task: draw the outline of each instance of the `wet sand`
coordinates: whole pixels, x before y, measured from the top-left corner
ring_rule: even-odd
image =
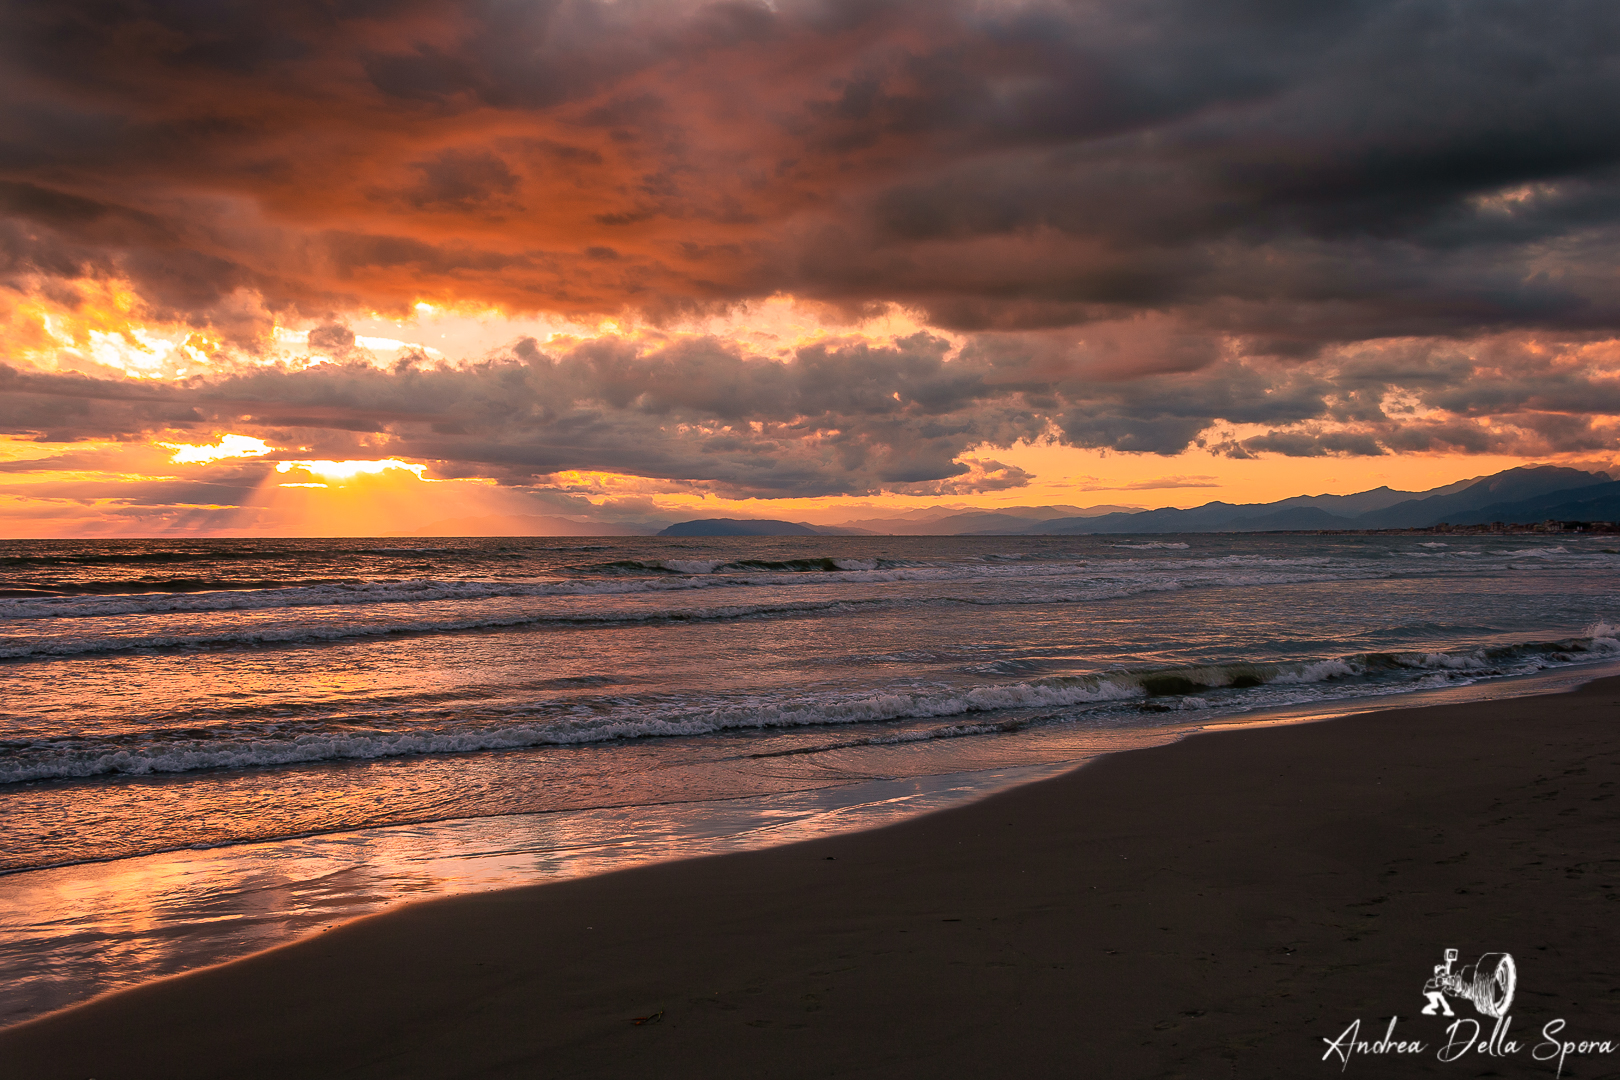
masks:
[[[1212,732],[1166,747],[1116,754],[1061,777],[876,831],[395,909],[238,962],[129,990],[0,1033],[0,1076],[37,1078],[602,1077],[899,1077],[1550,1076],[1554,1065],[1531,1058],[1544,1023],[1565,1019],[1564,1038],[1620,1039],[1620,679],[1604,679],[1571,694],[1374,713],[1307,725]],[[1518,1052],[1437,1060],[1447,1021],[1420,1016],[1423,983],[1448,946],[1470,963],[1482,952],[1512,952],[1520,975],[1511,1031]],[[1397,1037],[1427,1042],[1425,1053],[1324,1059],[1326,1044],[1359,1018],[1368,1040],[1399,1015]],[[1564,1077],[1620,1076],[1620,1049],[1566,1058]],[[1458,1017],[1491,1022],[1457,1001]]]

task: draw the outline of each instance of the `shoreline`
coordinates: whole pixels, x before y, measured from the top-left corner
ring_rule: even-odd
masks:
[[[148,983],[234,961],[307,938],[334,926],[424,900],[538,884],[676,860],[755,850],[889,825],[1077,769],[1103,756],[1173,742],[1197,733],[1312,722],[1360,713],[1558,693],[1620,671],[1620,661],[1612,660],[1460,685],[1262,709],[1182,723],[1124,731],[1079,729],[1066,735],[1046,729],[1000,765],[933,771],[788,792],[713,800],[428,821],[246,843],[184,849],[0,875],[0,968],[9,973],[0,987],[0,1030]]]
[[[1109,754],[1076,771],[885,827],[737,854],[663,862],[596,876],[408,904],[242,960],[125,990],[0,1031],[0,1076],[623,1075],[636,1068],[672,1075],[980,1075],[1019,1060],[1026,1075],[1206,1076],[1295,1074],[1321,1064],[1321,1047],[1355,1019],[1380,1029],[1391,1014],[1416,1032],[1423,980],[1442,948],[1512,952],[1519,960],[1523,1031],[1563,1017],[1572,1037],[1620,1039],[1620,994],[1611,985],[1620,945],[1620,863],[1611,850],[1620,820],[1612,776],[1620,776],[1620,679],[1605,678],[1566,694],[1366,712],[1314,723],[1223,729],[1154,748]],[[1357,1062],[1377,1075],[1454,1075],[1458,1066],[1418,1059]],[[1566,1064],[1564,1076],[1602,1075],[1620,1066],[1620,1056]],[[1544,1067],[1525,1056],[1505,1066],[1535,1076]],[[629,1022],[663,1010],[656,1026]]]

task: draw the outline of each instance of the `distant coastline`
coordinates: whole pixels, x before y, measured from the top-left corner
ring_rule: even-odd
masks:
[[[833,536],[995,536],[1179,534],[1419,535],[1608,534],[1620,531],[1620,484],[1607,473],[1544,465],[1517,468],[1424,491],[1399,491],[1386,487],[1345,495],[1301,495],[1266,503],[1230,503],[1215,501],[1191,508],[1056,505],[1008,506],[979,510],[939,505],[882,517],[865,517],[821,524],[772,518],[708,518],[675,521],[668,516],[617,521],[594,520],[584,515],[498,515],[440,520],[410,535],[441,537],[534,536],[664,536],[668,537]]]

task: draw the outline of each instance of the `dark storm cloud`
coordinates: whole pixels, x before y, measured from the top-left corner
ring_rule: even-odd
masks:
[[[121,507],[170,507],[181,506],[232,507],[244,505],[256,491],[257,483],[219,483],[208,480],[178,479],[159,481],[139,479],[123,479],[111,491],[105,479],[32,483],[25,489],[30,498],[58,500],[88,504],[110,501]]]
[[[46,375],[21,372],[0,363],[0,432],[33,436],[43,442],[68,442],[84,439],[135,438],[155,430],[187,427],[205,418],[176,388],[158,384],[88,378],[80,375]]]
[[[293,3],[269,6],[73,0],[7,8],[0,166],[12,226],[3,246],[10,276],[124,275],[158,306],[202,319],[235,288],[263,293],[271,310],[316,313],[355,304],[398,307],[423,294],[533,310],[673,313],[785,290],[853,306],[898,300],[956,328],[1074,325],[1139,309],[1179,309],[1192,323],[1250,336],[1275,355],[1305,355],[1324,342],[1521,327],[1584,329],[1613,326],[1620,120],[1620,8],[1597,2],[1375,0],[1338,4],[1124,0],[1101,3],[799,2]]]
[[[587,342],[553,355],[524,340],[505,358],[459,367],[408,366],[387,372],[360,365],[326,365],[295,374],[269,369],[219,381],[209,386],[210,409],[248,412],[259,424],[296,429],[321,452],[351,454],[344,440],[312,429],[389,432],[388,452],[521,484],[563,470],[609,470],[665,479],[714,481],[730,493],[815,495],[870,490],[955,477],[968,470],[953,459],[982,441],[1009,442],[1041,435],[1046,421],[1007,392],[984,384],[982,374],[944,361],[945,342],[921,334],[887,348],[860,342],[802,348],[792,364],[746,355],[718,339],[686,341],[648,350],[614,338]],[[1007,481],[1005,468],[984,480],[990,486]]]
[[[275,458],[398,458],[428,463],[438,478],[485,476],[519,487],[556,485],[555,473],[605,471],[702,486],[723,495],[771,497],[894,492],[956,496],[1023,486],[1030,474],[977,453],[977,448],[1050,438],[1104,450],[1174,455],[1196,445],[1237,458],[1273,453],[1304,457],[1437,450],[1537,455],[1613,448],[1615,344],[1497,339],[1471,352],[1442,355],[1417,347],[1378,346],[1301,363],[1230,356],[1183,369],[1133,375],[1127,348],[1099,338],[1091,350],[1049,349],[1038,335],[1005,335],[950,358],[941,338],[917,334],[885,346],[852,338],[802,347],[787,361],[761,357],[715,337],[636,342],[614,337],[542,347],[529,338],[482,362],[454,365],[405,360],[386,370],[362,361],[364,353],[302,369],[269,366],[175,384],[0,371],[0,432],[61,442],[89,438],[204,443],[225,431],[255,435],[284,450],[270,458],[209,467],[236,470],[233,484],[249,490]],[[116,464],[110,451],[67,452],[13,468],[15,472],[176,471]],[[321,328],[322,339],[350,350],[341,325]],[[1245,438],[1230,433],[1233,424],[1265,431]]]
[[[255,431],[323,457],[395,455],[434,462],[438,475],[493,475],[516,485],[574,468],[710,483],[735,494],[994,490],[1028,478],[970,450],[1048,436],[1085,448],[1171,455],[1198,444],[1231,455],[1360,455],[1427,450],[1540,454],[1612,448],[1620,370],[1620,8],[1593,0],[1357,0],[1338,4],[1125,0],[1087,4],[901,0],[418,2],[380,0],[234,5],[157,0],[69,0],[0,8],[0,293],[72,308],[91,303],[96,279],[129,282],[143,316],[184,320],[260,355],[271,320],[311,324],[310,345],[340,362],[302,371],[271,367],[167,384],[0,372],[0,428],[42,439],[137,439],[161,432]],[[958,355],[928,334],[885,345],[847,340],[799,349],[783,364],[711,338],[641,346],[611,338],[549,349],[521,341],[501,356],[450,366],[367,367],[344,311],[401,311],[417,300],[580,315],[638,311],[659,321],[783,292],[863,315],[898,302],[965,336]]]

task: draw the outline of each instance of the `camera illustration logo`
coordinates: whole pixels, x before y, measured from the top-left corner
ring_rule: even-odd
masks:
[[[1326,1048],[1321,1060],[1336,1062],[1341,1072],[1347,1071],[1352,1057],[1373,1058],[1432,1054],[1442,1064],[1489,1058],[1509,1059],[1527,1055],[1531,1061],[1548,1064],[1554,1080],[1558,1080],[1571,1058],[1606,1057],[1620,1053],[1620,1039],[1569,1035],[1567,1022],[1562,1016],[1546,1020],[1540,1028],[1540,1038],[1533,1043],[1513,1034],[1514,1017],[1510,1014],[1517,988],[1519,970],[1511,953],[1486,952],[1470,965],[1458,966],[1459,949],[1449,947],[1421,991],[1427,1005],[1420,1010],[1424,1017],[1448,1018],[1439,1039],[1432,1032],[1433,1023],[1420,1023],[1415,1034],[1397,1033],[1400,1015],[1389,1016],[1381,1037],[1364,1034],[1362,1019],[1354,1019],[1335,1037],[1321,1036]],[[1461,1017],[1452,1005],[1462,1002],[1471,1004],[1478,1017]]]
[[[1495,1019],[1506,1016],[1513,1002],[1517,981],[1516,965],[1511,954],[1496,952],[1483,954],[1476,963],[1453,970],[1459,955],[1457,948],[1447,948],[1444,955],[1444,963],[1435,965],[1432,975],[1422,990],[1429,1003],[1420,1011],[1427,1016],[1442,1015],[1448,1017],[1456,1016],[1447,997],[1469,1001],[1480,1015]]]

